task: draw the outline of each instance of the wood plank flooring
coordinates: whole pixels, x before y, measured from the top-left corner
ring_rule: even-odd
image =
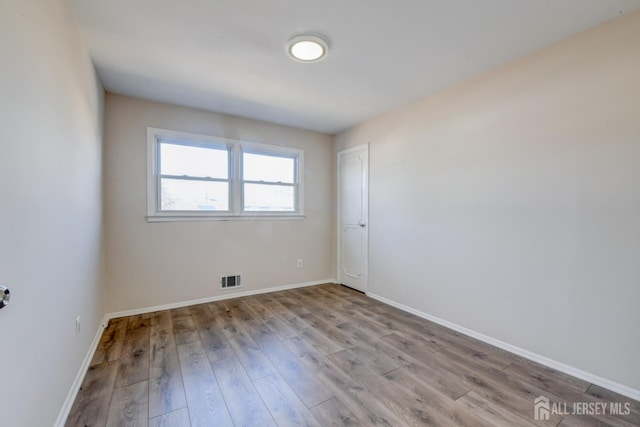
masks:
[[[104,333],[67,421],[66,426],[343,426],[366,425],[401,426],[433,425],[438,426],[640,426],[640,403],[538,364],[383,304],[343,286],[329,284],[193,306],[112,320]],[[574,402],[621,403],[624,415],[550,415],[549,420],[534,420],[534,399],[543,394],[553,403],[566,403],[570,409]]]

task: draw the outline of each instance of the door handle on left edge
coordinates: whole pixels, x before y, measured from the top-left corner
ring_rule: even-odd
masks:
[[[0,285],[0,309],[4,308],[9,303],[10,299],[10,292],[8,288],[4,286]]]

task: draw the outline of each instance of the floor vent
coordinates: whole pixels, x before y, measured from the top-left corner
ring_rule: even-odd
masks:
[[[242,282],[241,281],[241,275],[232,275],[230,276],[225,276],[221,278],[221,289],[234,288],[241,287]]]

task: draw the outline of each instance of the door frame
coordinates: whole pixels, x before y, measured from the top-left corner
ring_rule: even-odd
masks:
[[[366,218],[361,219],[366,223],[364,234],[364,247],[363,273],[365,280],[364,293],[368,293],[369,273],[369,204],[369,170],[370,164],[369,155],[370,151],[368,143],[345,149],[337,152],[336,159],[336,186],[337,190],[336,195],[337,218],[336,231],[337,256],[336,261],[336,279],[338,283],[342,283],[341,260],[342,251],[341,214],[341,169],[340,171],[341,156],[354,152],[364,150],[367,156],[366,173],[363,180],[364,184],[363,192],[366,205]]]

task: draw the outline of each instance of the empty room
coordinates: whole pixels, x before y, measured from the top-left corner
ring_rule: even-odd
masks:
[[[158,426],[640,426],[640,0],[357,0],[312,2],[285,0],[1,0],[0,5],[0,245],[0,427]]]

